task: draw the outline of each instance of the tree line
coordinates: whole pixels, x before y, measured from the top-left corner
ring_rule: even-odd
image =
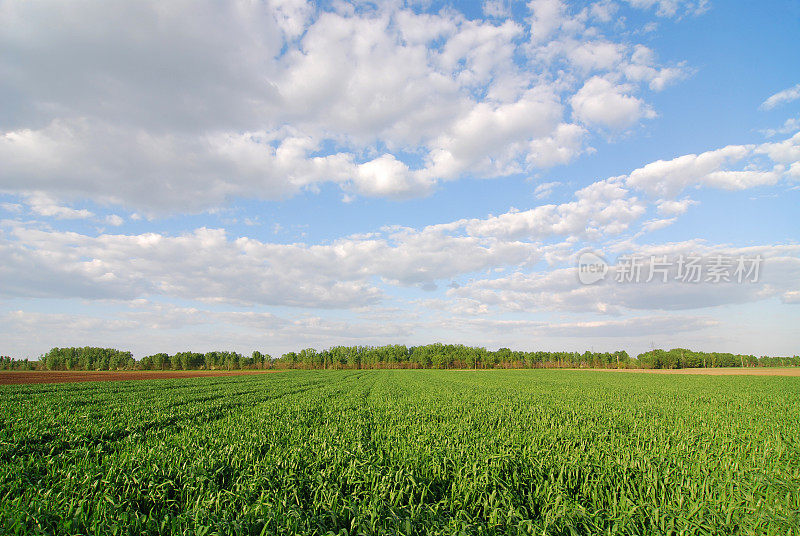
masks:
[[[800,366],[800,357],[796,356],[790,357],[781,357],[761,356],[716,352],[704,352],[694,351],[682,348],[667,350],[656,349],[640,354],[637,358],[638,365],[642,368],[667,369],[721,367],[777,367]]]
[[[145,356],[138,361],[133,358],[131,352],[108,348],[84,347],[60,348],[56,347],[36,360],[16,360],[6,356],[0,357],[0,370],[76,370],[80,371],[153,370],[226,370],[272,368],[275,359],[256,350],[247,358],[237,352],[223,351],[215,351],[204,353],[188,352],[179,352],[173,355],[162,353]]]
[[[714,352],[702,352],[679,348],[670,350],[652,350],[631,358],[626,351],[606,352],[587,352],[515,351],[506,348],[490,351],[484,348],[436,343],[429,345],[410,347],[395,345],[377,347],[361,346],[338,346],[320,351],[311,348],[284,354],[275,363],[278,368],[320,369],[343,368],[403,368],[472,369],[503,368],[621,368],[668,369],[710,367],[785,366],[800,366],[800,357],[773,357]]]
[[[702,352],[679,348],[668,350],[654,349],[632,358],[623,350],[612,352],[583,352],[515,351],[505,347],[492,352],[487,348],[437,343],[418,346],[393,345],[381,346],[336,346],[319,351],[309,348],[296,352],[287,352],[278,359],[256,350],[249,356],[229,351],[196,352],[158,353],[135,360],[130,352],[107,348],[86,347],[54,348],[36,360],[16,360],[6,356],[0,356],[0,370],[228,370],[251,369],[369,369],[392,368],[479,369],[504,368],[630,368],[663,369],[711,367],[749,367],[800,366],[800,357],[773,357],[714,352]]]
[[[593,352],[547,352],[543,351],[529,352],[515,351],[505,348],[490,352],[486,348],[436,343],[428,345],[407,347],[403,345],[391,345],[378,347],[362,346],[338,346],[320,351],[310,348],[297,352],[290,352],[282,355],[276,362],[277,367],[311,369],[350,368],[430,368],[443,369],[456,368],[460,369],[493,368],[572,367],[581,365],[601,367],[614,367],[628,365],[631,360],[626,351],[597,353]]]

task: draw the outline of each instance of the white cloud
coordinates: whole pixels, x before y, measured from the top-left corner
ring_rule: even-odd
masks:
[[[677,221],[677,218],[673,217],[671,218],[653,219],[643,223],[642,228],[643,232],[650,232],[662,229],[667,227],[671,225]]]
[[[630,127],[643,118],[652,118],[656,115],[654,111],[640,99],[628,94],[630,87],[623,85],[616,85],[607,79],[595,76],[588,80],[578,92],[570,100],[574,116],[580,121],[588,125],[595,125],[612,129],[622,129]]]
[[[112,215],[108,215],[105,219],[105,222],[113,226],[119,226],[123,224],[124,223],[124,219],[120,216],[115,214],[110,214]]]
[[[305,0],[270,0],[269,4],[273,9],[275,20],[287,39],[294,39],[300,36],[304,32],[309,21],[313,14],[314,10],[313,5]]]
[[[110,314],[99,315],[95,313],[44,313],[15,310],[0,313],[0,335],[7,344],[15,345],[18,357],[34,357],[55,346],[82,346],[86,345],[132,349],[136,358],[159,352],[231,350],[248,355],[256,348],[277,358],[286,351],[298,349],[298,341],[302,340],[308,346],[320,348],[340,344],[383,344],[388,340],[408,337],[419,325],[412,320],[385,322],[378,318],[370,319],[335,320],[306,315],[278,316],[268,312],[256,311],[229,312],[204,308],[184,307],[142,300],[126,309]]]
[[[796,162],[791,165],[791,166],[787,174],[791,177],[796,180],[800,180],[800,162]]]
[[[607,23],[611,21],[613,16],[616,14],[619,8],[618,4],[611,0],[602,0],[593,3],[590,8],[591,16],[601,22]]]
[[[460,334],[475,333],[500,335],[502,340],[508,340],[509,333],[518,333],[529,339],[533,337],[542,338],[565,337],[570,339],[607,337],[615,338],[614,344],[619,345],[621,338],[683,333],[702,330],[719,325],[718,321],[705,317],[697,317],[681,315],[660,315],[658,316],[644,316],[625,319],[566,322],[545,322],[530,320],[504,320],[476,317],[458,318],[441,321],[441,325]]]
[[[483,3],[483,11],[488,17],[505,18],[511,16],[510,4],[505,0],[485,0]]]
[[[655,91],[661,91],[671,84],[688,76],[689,72],[687,68],[682,64],[677,66],[663,67],[659,67],[655,59],[655,55],[653,51],[644,45],[635,45],[629,61],[621,66],[621,70],[629,80],[637,82],[647,82],[650,88]]]
[[[550,196],[555,188],[561,185],[563,183],[557,182],[548,182],[537,185],[534,191],[534,197],[537,199],[544,199]]]
[[[642,190],[653,196],[661,197],[660,204],[666,207],[677,207],[666,203],[689,186],[705,186],[728,190],[741,190],[761,186],[777,184],[784,175],[792,176],[791,168],[787,171],[786,165],[793,165],[800,160],[800,132],[790,138],[779,142],[764,143],[759,145],[732,145],[698,154],[685,155],[669,160],[659,160],[648,164],[631,172],[626,179],[626,184],[631,187]],[[771,160],[773,165],[767,168],[757,159],[762,155]],[[741,162],[740,169],[728,169],[733,165]]]
[[[82,121],[55,121],[37,131],[27,130],[9,133],[0,138],[0,158],[4,163],[2,183],[6,190],[46,190],[49,195],[67,197],[78,192],[103,202],[146,207],[151,210],[165,211],[179,207],[185,210],[196,210],[220,203],[228,196],[237,194],[273,199],[298,191],[302,186],[323,180],[346,181],[354,167],[351,156],[345,155],[310,157],[308,153],[316,148],[313,143],[287,136],[274,148],[275,134],[266,132],[243,135],[218,135],[199,138],[141,132],[133,133],[113,125]]]
[[[356,276],[341,280],[328,269],[325,273],[315,273],[313,267],[304,269],[293,264],[287,250],[303,249],[290,246],[272,246],[245,239],[230,242],[222,230],[203,229],[181,236],[168,236],[151,233],[139,235],[102,235],[94,237],[67,232],[51,232],[17,225],[0,244],[0,250],[7,261],[0,269],[2,293],[9,296],[46,297],[114,298],[129,299],[155,294],[209,302],[262,303],[324,307],[340,307],[373,302],[381,296],[379,291]],[[307,252],[309,262],[317,255]]]
[[[0,204],[0,208],[8,212],[13,213],[18,213],[22,212],[23,208],[22,204],[14,203],[4,202]]]
[[[674,197],[689,185],[703,182],[706,176],[719,170],[724,165],[744,159],[751,151],[753,147],[732,145],[717,150],[704,152],[698,155],[692,154],[681,156],[668,161],[660,160],[648,164],[631,172],[627,179],[626,183],[633,187],[644,190],[652,195],[668,198]]]
[[[615,338],[637,336],[645,336],[681,333],[706,329],[718,325],[719,321],[706,317],[676,316],[652,316],[636,317],[619,320],[600,320],[542,325],[538,331],[544,335],[552,336],[557,335],[576,337],[610,337]]]
[[[523,238],[533,240],[540,240],[556,236],[597,236],[604,233],[617,234],[627,229],[628,225],[643,215],[646,207],[637,197],[628,196],[629,192],[617,180],[610,179],[593,184],[575,193],[576,200],[558,205],[543,205],[526,211],[512,212],[489,218],[466,220],[460,223],[471,236],[488,236],[506,238]]]
[[[203,228],[178,236],[156,233],[133,235],[102,234],[96,237],[8,221],[0,245],[4,258],[10,259],[0,270],[2,292],[11,296],[106,298],[132,299],[153,294],[200,301],[345,308],[376,302],[384,296],[375,279],[386,285],[434,287],[439,282],[462,275],[500,268],[531,266],[543,258],[553,263],[565,255],[556,247],[540,244],[545,240],[597,239],[622,233],[646,212],[646,204],[631,194],[619,178],[598,181],[578,191],[572,201],[478,219],[466,219],[420,228],[389,227],[378,233],[349,236],[324,245],[276,244],[245,237],[230,239],[224,230]],[[395,196],[411,177],[407,169],[389,156],[382,156],[359,168],[366,174],[384,174],[384,177],[365,176],[365,184],[395,188]],[[113,214],[105,221],[111,225],[124,222]],[[537,189],[539,194],[559,184],[550,182]]]
[[[686,213],[689,207],[700,203],[687,197],[680,200],[661,200],[657,201],[657,209],[659,214],[670,216],[677,216]]]
[[[429,168],[425,171],[425,175],[434,177],[455,178],[468,170],[486,176],[505,175],[521,171],[518,160],[522,156],[530,154],[528,162],[540,165],[551,162],[555,163],[573,157],[580,140],[580,129],[560,124],[561,106],[555,96],[548,91],[531,91],[515,102],[495,105],[479,104],[434,142]],[[528,153],[527,149],[532,144],[541,149],[536,153]]]
[[[33,213],[41,216],[52,217],[58,219],[87,219],[93,217],[93,213],[85,209],[76,209],[58,204],[56,200],[50,196],[42,192],[37,192],[26,196],[26,201]]]
[[[653,162],[630,173],[584,186],[570,200],[414,228],[394,226],[315,244],[278,242],[315,233],[266,214],[226,212],[225,203],[239,199],[279,200],[308,191],[350,202],[361,196],[402,199],[429,195],[445,181],[473,178],[565,176],[541,172],[594,150],[586,144],[612,137],[656,115],[650,96],[691,75],[692,69],[677,58],[662,61],[647,31],[655,27],[652,13],[638,13],[632,29],[629,7],[612,0],[577,4],[551,0],[531,0],[526,6],[491,0],[482,3],[485,18],[425,4],[335,2],[325,5],[296,0],[194,4],[92,0],[68,5],[50,0],[9,0],[0,4],[0,191],[7,220],[0,224],[0,294],[16,307],[16,299],[44,298],[66,313],[0,312],[3,340],[115,345],[145,340],[156,349],[178,350],[175,342],[249,349],[269,340],[293,349],[299,344],[368,343],[451,332],[485,344],[516,329],[547,338],[699,332],[713,324],[706,318],[658,313],[764,300],[797,303],[798,251],[791,245],[745,249],[696,243],[640,246],[631,241],[675,222],[695,202],[682,192],[693,186],[736,190],[800,180],[800,136],[758,145],[740,145]],[[644,254],[694,250],[759,252],[768,259],[763,284],[748,286],[578,286],[572,264],[576,250],[599,245],[616,252],[631,247]],[[219,229],[124,234],[122,224],[147,218],[134,227],[182,224],[155,220],[160,214],[210,211],[221,225],[264,223],[249,238]],[[705,10],[705,1],[631,0],[627,4],[675,19]],[[544,311],[580,313],[574,320],[486,318],[489,314]],[[767,98],[762,108],[770,109],[797,97],[795,87]],[[534,183],[533,197],[544,200],[561,182]],[[771,134],[796,132],[791,119]],[[343,208],[356,211],[381,202],[364,201]],[[185,307],[153,303],[150,299],[191,303]]]
[[[781,176],[781,173],[777,171],[767,171],[746,170],[742,171],[717,171],[710,173],[704,177],[703,182],[704,184],[726,190],[741,190],[759,186],[775,184]]]
[[[584,71],[589,72],[600,70],[607,71],[614,69],[618,64],[622,62],[625,49],[623,44],[602,40],[597,40],[578,44],[567,53],[569,60]]]
[[[356,180],[356,187],[363,193],[370,195],[379,195],[387,197],[418,197],[421,193],[429,191],[432,185],[431,181],[420,180],[414,176],[405,164],[388,153],[376,159],[358,166],[358,174]]]
[[[472,176],[497,177],[564,164],[585,150],[583,143],[592,128],[623,128],[655,113],[635,93],[642,84],[658,89],[681,68],[661,66],[638,45],[605,38],[593,24],[608,20],[615,7],[607,1],[577,12],[554,0],[532,1],[530,22],[505,18],[503,2],[486,3],[486,10],[501,20],[469,19],[454,9],[422,14],[390,3],[356,9],[340,3],[326,10],[300,0],[164,6],[156,1],[125,2],[113,8],[98,0],[70,6],[47,0],[11,1],[0,6],[0,45],[6,53],[0,60],[0,100],[7,104],[0,115],[0,189],[17,194],[45,191],[58,200],[84,199],[123,206],[146,214],[200,211],[220,206],[232,198],[282,199],[327,182],[338,184],[346,193],[401,198],[428,194],[438,181]],[[563,111],[570,102],[585,128],[567,121]],[[531,23],[536,45],[523,42]],[[559,58],[565,54],[573,59],[567,70]],[[626,76],[626,85],[608,82]]]
[[[525,160],[531,168],[549,167],[560,164],[566,164],[583,151],[583,140],[587,131],[578,125],[562,123],[557,127],[552,135],[531,140]]]
[[[780,142],[772,142],[759,145],[755,150],[755,154],[765,154],[772,160],[777,163],[786,164],[791,164],[800,160],[800,132],[796,132],[792,137]]]
[[[6,296],[134,299],[152,294],[199,301],[346,309],[378,302],[386,297],[383,286],[401,286],[431,289],[458,276],[500,269],[525,269],[542,260],[552,264],[563,264],[581,241],[600,241],[619,236],[647,213],[650,204],[637,196],[631,187],[652,194],[660,218],[646,220],[640,227],[645,232],[666,227],[695,202],[689,198],[674,200],[675,195],[692,183],[733,190],[774,183],[784,174],[791,175],[796,166],[787,171],[780,165],[771,171],[724,169],[729,161],[739,161],[756,153],[784,160],[794,154],[796,136],[787,141],[757,146],[729,146],[719,150],[651,163],[624,176],[600,180],[575,192],[574,200],[558,204],[549,204],[482,218],[464,219],[420,228],[390,227],[379,232],[345,237],[328,244],[315,245],[270,243],[247,237],[229,238],[224,230],[203,228],[178,236],[154,233],[134,235],[101,234],[95,237],[7,220],[0,245],[5,263],[0,269],[1,290]],[[351,186],[368,195],[407,196],[409,189],[430,187],[402,163],[387,154],[360,165],[330,157],[308,157],[312,172],[356,165],[362,177]],[[238,150],[263,150],[279,166],[312,150],[310,140],[291,137],[275,147],[258,139],[229,141]],[[42,215],[94,217],[54,203],[43,193],[26,197],[30,209]],[[535,192],[541,196],[559,183],[544,183]],[[111,215],[104,220],[111,225],[124,223],[121,217]]]
[[[765,110],[771,110],[778,106],[800,99],[800,84],[797,85],[774,94],[769,97],[760,105],[760,109]]]
[[[680,16],[684,14],[697,15],[704,13],[709,9],[709,4],[708,0],[624,0],[635,8],[645,9],[655,7],[658,15],[664,17],[671,17]]]
[[[565,6],[561,0],[529,0],[528,5],[531,12],[531,35],[534,42],[543,42],[553,35],[564,22],[565,14]]]
[[[229,240],[224,230],[202,228],[180,236],[158,234],[120,235],[103,234],[96,237],[70,232],[60,232],[9,223],[9,229],[0,241],[0,253],[6,260],[0,268],[0,292],[6,296],[33,297],[115,298],[126,299],[157,295],[200,301],[330,308],[347,308],[377,302],[383,295],[372,280],[377,277],[392,285],[421,285],[497,266],[526,264],[538,260],[538,248],[526,243],[468,236],[454,236],[434,227],[419,230],[391,229],[384,234],[345,238],[328,245],[272,244],[245,237]]]
[[[764,129],[760,131],[768,138],[773,137],[779,134],[786,134],[800,131],[800,117],[795,117],[786,119],[782,126],[774,129]]]
[[[56,118],[73,120],[80,117],[95,117],[119,125],[129,125],[138,129],[183,132],[235,125],[239,128],[256,129],[276,102],[277,94],[270,83],[271,67],[267,59],[277,56],[282,46],[282,34],[275,22],[273,11],[260,3],[240,2],[221,4],[206,2],[194,5],[174,4],[167,6],[155,1],[123,2],[113,6],[99,0],[69,5],[56,1],[42,0],[33,2],[5,1],[0,10],[0,44],[5,52],[2,62],[5,75],[0,90],[3,100],[15,109],[12,114],[5,113],[3,124],[13,130],[28,128],[36,129]]]
[[[636,253],[643,263],[640,282],[618,282],[614,280],[621,265],[611,265],[609,273],[602,282],[592,285],[579,285],[576,268],[562,268],[543,273],[515,273],[502,278],[477,280],[448,291],[450,297],[474,300],[498,311],[554,311],[591,312],[616,315],[638,310],[691,310],[738,303],[750,303],[783,296],[800,286],[800,247],[795,245],[758,246],[739,248],[705,244],[699,241],[654,245],[626,244],[623,253]],[[737,283],[735,276],[729,283],[706,282],[707,272],[703,272],[703,280],[699,283],[687,283],[675,279],[677,267],[676,260],[680,256],[698,255],[706,259],[706,269],[710,259],[717,255],[738,259],[741,255],[750,260],[762,256],[758,281]],[[662,283],[658,276],[646,284],[650,256],[660,259],[665,255],[671,264],[668,282]]]

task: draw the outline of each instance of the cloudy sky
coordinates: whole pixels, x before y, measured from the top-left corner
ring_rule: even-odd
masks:
[[[218,2],[0,0],[0,354],[33,358],[53,346],[98,345],[129,349],[139,356],[158,351],[259,350],[277,355],[294,348],[363,344],[456,342],[493,348],[644,351],[652,345],[775,355],[800,354],[800,4],[793,0],[738,1],[664,0],[421,2],[305,2],[301,0]],[[577,264],[588,250],[610,265],[603,279],[581,284]],[[697,281],[687,277],[682,262],[694,259],[703,271]],[[625,274],[640,259],[641,280]]]

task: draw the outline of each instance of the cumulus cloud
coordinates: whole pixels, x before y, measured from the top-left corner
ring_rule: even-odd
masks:
[[[785,140],[755,145],[732,145],[698,154],[685,155],[669,160],[659,160],[648,164],[631,172],[625,181],[628,186],[642,190],[655,197],[663,197],[659,205],[675,209],[677,205],[665,204],[689,186],[705,186],[728,190],[742,190],[759,186],[774,185],[785,175],[791,175],[791,171],[786,169],[786,165],[793,165],[800,160],[800,132]],[[766,167],[757,160],[762,155],[768,158],[772,165]],[[729,169],[735,164],[740,164],[740,169]]]
[[[643,215],[646,207],[636,196],[631,196],[619,181],[612,179],[600,181],[576,192],[574,201],[557,205],[542,205],[526,211],[512,211],[504,214],[483,219],[462,220],[456,224],[462,226],[471,236],[486,236],[506,238],[524,238],[528,240],[541,240],[556,236],[593,236],[604,233],[616,234],[626,229],[630,223]]]
[[[97,0],[71,5],[45,0],[9,1],[0,6],[0,72],[0,99],[6,104],[0,113],[0,190],[20,194],[45,191],[63,205],[80,198],[146,213],[193,212],[216,208],[232,198],[282,199],[327,182],[337,184],[348,194],[402,198],[427,195],[441,181],[473,176],[497,177],[565,164],[585,150],[584,141],[593,128],[626,128],[655,113],[636,91],[645,87],[659,89],[678,76],[679,66],[661,66],[644,46],[606,38],[598,28],[614,9],[607,1],[578,11],[555,0],[533,0],[528,7],[529,19],[508,18],[502,1],[485,4],[491,19],[470,19],[454,9],[431,12],[386,4],[356,9],[344,3],[322,8],[301,0],[163,6],[157,2],[124,2],[113,7]],[[569,106],[580,125],[564,117]]]
[[[324,308],[350,308],[377,302],[384,294],[372,281],[377,277],[395,285],[421,285],[500,265],[520,265],[538,261],[538,249],[530,244],[506,240],[450,235],[437,228],[388,230],[385,234],[347,237],[329,245],[275,244],[244,237],[230,240],[224,230],[203,228],[178,236],[150,233],[135,235],[103,234],[95,237],[71,232],[59,232],[13,223],[0,239],[0,252],[6,260],[0,270],[0,294],[18,297],[42,297],[135,299],[151,295],[160,295],[200,301]]]
[[[717,173],[724,164],[742,160],[752,151],[752,147],[742,146],[728,146],[721,149],[705,152],[697,155],[693,154],[681,156],[668,161],[660,160],[648,164],[631,172],[626,181],[629,185],[646,191],[652,195],[667,197],[673,197],[690,185],[701,183],[712,173]],[[723,183],[723,178],[717,176],[717,183]]]
[[[396,159],[393,155],[386,154],[358,166],[355,182],[356,187],[359,191],[368,195],[391,197],[395,198],[408,197],[416,197],[431,190],[432,181],[419,178],[418,174],[412,173],[406,164]]]
[[[546,163],[548,158],[554,163],[564,160],[559,153],[566,146],[566,152],[576,148],[575,137],[580,138],[580,132],[575,132],[571,126],[566,126],[567,131],[559,131],[561,112],[561,107],[554,95],[548,91],[530,91],[516,102],[493,105],[487,104],[478,105],[435,141],[430,158],[431,162],[425,174],[435,177],[456,178],[468,170],[474,170],[485,176],[500,176],[521,171],[518,158],[529,153],[527,149],[530,144],[540,144],[542,154],[533,154],[527,162]],[[567,158],[575,155],[573,151]],[[551,136],[556,138],[548,142]]]
[[[276,200],[335,188],[345,202],[363,196],[403,200],[432,194],[444,181],[524,175],[544,178],[543,169],[563,165],[592,150],[588,142],[625,133],[657,116],[650,97],[693,73],[680,59],[664,61],[640,39],[653,16],[681,18],[707,9],[703,0],[604,0],[584,4],[539,0],[513,6],[505,0],[483,2],[484,17],[423,5],[336,2],[324,5],[298,0],[179,3],[89,1],[70,5],[49,0],[0,2],[0,190],[5,221],[0,226],[0,298],[53,300],[54,312],[4,311],[0,324],[3,339],[21,345],[43,331],[55,343],[118,345],[148,339],[155,349],[179,350],[169,340],[194,341],[201,346],[251,349],[270,339],[280,345],[385,342],[432,330],[504,337],[515,328],[541,337],[598,336],[703,331],[709,319],[669,313],[767,299],[798,303],[798,252],[790,246],[760,246],[748,251],[767,259],[763,283],[750,286],[578,285],[573,266],[575,251],[593,244],[657,255],[694,249],[709,252],[745,250],[700,244],[638,245],[631,241],[673,223],[695,203],[684,191],[696,187],[739,190],[800,180],[800,134],[758,145],[738,145],[650,162],[627,174],[580,186],[572,199],[418,227],[391,226],[316,244],[270,242],[267,233],[289,236],[270,216],[239,218],[253,236],[239,236],[233,217],[220,220],[229,230],[213,228],[144,232],[157,216],[200,211],[224,213],[226,202],[241,199]],[[499,312],[543,311],[584,313],[578,322],[486,318]],[[795,87],[768,98],[761,107],[768,110],[798,98]],[[631,8],[644,10],[641,31],[626,26]],[[537,184],[532,196],[544,200],[562,183]],[[100,315],[90,309],[110,300],[120,309]],[[790,120],[770,135],[796,132]],[[156,300],[190,302],[190,306],[167,305]]]
[[[638,229],[631,225],[643,218],[653,206],[661,217],[643,221],[637,231],[646,232],[669,226],[694,203],[691,198],[675,199],[676,195],[690,184],[736,190],[776,182],[782,176],[790,177],[798,164],[788,168],[777,162],[772,170],[728,169],[729,164],[760,156],[787,163],[796,157],[799,135],[787,140],[755,146],[730,146],[714,151],[651,163],[626,175],[598,181],[576,191],[572,200],[481,218],[461,219],[420,228],[388,227],[377,232],[344,237],[326,245],[278,244],[247,237],[231,238],[224,230],[202,228],[176,236],[164,233],[90,235],[54,230],[42,224],[6,221],[0,240],[0,251],[6,261],[0,268],[0,290],[5,296],[133,299],[154,295],[212,302],[346,309],[376,303],[386,298],[386,287],[399,286],[433,289],[459,276],[503,269],[525,270],[544,260],[552,265],[564,264],[581,242],[606,241]],[[431,185],[390,154],[385,154],[360,165],[330,157],[312,157],[313,166],[330,171],[340,166],[355,166],[359,177],[351,186],[368,195],[410,195]],[[23,198],[34,214],[56,217],[98,217],[57,204],[45,194],[37,193]],[[305,138],[289,138],[276,147],[253,140],[246,141],[266,149],[278,166],[310,150],[313,145]],[[112,214],[98,220],[114,226],[124,223],[122,217]],[[560,183],[539,184],[536,195],[545,194]],[[591,289],[570,289],[567,295],[593,293]],[[588,309],[602,311],[606,302],[599,301]],[[230,146],[243,150],[242,140],[235,139]],[[654,201],[639,197],[638,190],[646,192]],[[467,285],[449,291],[467,293]]]
[[[568,8],[562,0],[529,0],[528,5],[530,13],[530,20],[531,38],[534,43],[541,43],[545,42],[550,38],[564,25],[582,25],[578,20],[570,19],[568,12]]]
[[[95,237],[67,232],[55,232],[20,226],[9,230],[0,243],[0,250],[7,261],[0,268],[1,291],[5,296],[132,299],[152,295],[162,295],[209,302],[284,304],[298,306],[341,307],[374,302],[382,295],[377,288],[355,277],[339,279],[334,273],[315,273],[309,257],[304,269],[291,264],[291,256],[280,248],[246,240],[230,241],[222,230],[202,229],[180,236],[168,236],[152,233],[137,235],[102,235]]]
[[[681,64],[674,66],[660,67],[656,61],[655,54],[651,49],[643,45],[635,45],[629,61],[621,65],[620,69],[629,80],[639,82],[647,82],[650,89],[657,91],[661,91],[670,85],[684,78],[690,74],[690,70],[685,65]]]
[[[574,124],[561,123],[551,135],[531,140],[526,158],[526,162],[533,168],[548,167],[560,164],[566,164],[583,151],[583,139],[587,132],[584,128]]]
[[[588,80],[583,86],[570,100],[574,116],[584,124],[595,125],[612,129],[623,129],[633,125],[643,118],[653,118],[657,115],[652,109],[640,99],[629,94],[630,87],[623,85],[616,85],[607,79],[595,76]]]
[[[708,174],[703,180],[704,184],[726,190],[741,190],[759,186],[775,184],[781,176],[780,171],[769,171],[746,170],[742,171],[716,171]]]
[[[183,210],[197,210],[216,205],[228,196],[241,195],[275,199],[297,192],[303,187],[323,180],[347,181],[356,169],[351,155],[309,156],[318,146],[308,138],[286,137],[282,139],[274,132],[208,135],[200,138],[170,134],[155,135],[145,131],[133,133],[120,126],[83,120],[71,121],[57,120],[38,130],[15,131],[0,137],[0,158],[5,164],[1,172],[3,188],[8,191],[46,190],[49,195],[67,197],[74,195],[91,197],[102,202],[145,207],[152,211],[166,212],[179,207]]]
[[[791,164],[800,161],[800,131],[789,138],[780,142],[771,142],[762,144],[755,148],[755,153],[767,155],[773,161],[782,164]]]
[[[415,229],[404,227],[388,227],[378,232],[340,238],[327,245],[277,244],[246,237],[232,238],[223,230],[202,228],[178,236],[162,233],[89,235],[55,230],[36,224],[5,221],[0,241],[0,249],[6,261],[0,269],[1,291],[6,296],[138,299],[153,294],[200,301],[329,308],[349,308],[377,302],[385,297],[380,285],[431,287],[462,275],[503,268],[531,266],[545,258],[550,262],[565,255],[542,241],[592,239],[618,235],[645,214],[647,207],[618,177],[597,182],[579,190],[569,202],[481,218],[465,219]],[[382,156],[361,168],[364,173],[405,175],[409,181],[413,174],[390,156]],[[31,206],[47,207],[47,197],[29,198]],[[125,223],[121,217],[109,214],[104,221],[112,226]],[[366,180],[366,184],[395,184],[399,181],[390,177],[386,180]],[[548,183],[539,189],[539,194],[559,183]]]
[[[657,245],[625,244],[624,254],[636,254],[642,267],[639,281],[618,280],[618,272],[624,269],[622,260],[610,266],[608,275],[601,282],[591,285],[579,285],[576,267],[562,268],[540,273],[527,273],[519,272],[500,278],[477,280],[448,291],[448,295],[456,298],[469,299],[501,311],[552,311],[591,312],[617,315],[636,310],[684,310],[699,309],[727,304],[748,303],[774,298],[787,299],[788,294],[800,286],[800,247],[793,245],[760,246],[734,248],[695,241]],[[699,283],[687,283],[679,278],[677,258],[702,257],[703,269]],[[729,279],[718,282],[709,279],[709,267],[717,256],[736,260],[728,271]],[[743,283],[731,276],[740,257],[747,259],[746,269],[752,268],[752,259],[760,258],[758,279],[754,281],[745,277]],[[657,270],[661,266],[657,262],[668,262],[668,282],[662,281],[660,272],[648,282],[651,258]]]

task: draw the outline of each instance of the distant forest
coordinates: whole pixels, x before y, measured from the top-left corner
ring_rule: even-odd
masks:
[[[204,353],[180,352],[173,355],[158,353],[135,360],[130,352],[107,348],[85,347],[54,348],[36,360],[16,360],[6,356],[0,357],[0,370],[228,370],[251,369],[360,369],[405,368],[463,369],[521,368],[629,368],[666,369],[712,367],[771,367],[800,366],[800,357],[773,357],[714,352],[701,352],[678,348],[670,350],[655,349],[631,358],[625,351],[609,352],[582,352],[514,351],[507,348],[490,351],[483,348],[436,343],[420,346],[391,345],[378,347],[360,346],[338,346],[320,351],[311,348],[284,354],[278,359],[255,350],[250,356],[228,351],[216,351]]]

